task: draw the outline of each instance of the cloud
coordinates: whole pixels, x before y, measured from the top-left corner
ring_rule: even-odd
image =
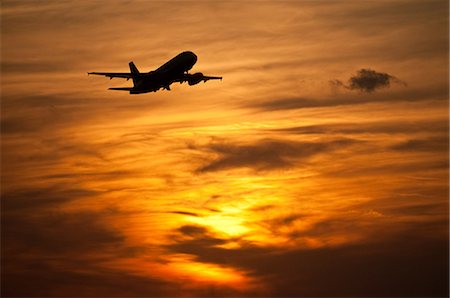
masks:
[[[2,294],[6,297],[57,297],[72,296],[75,292],[77,297],[175,297],[179,290],[173,283],[149,277],[143,277],[112,269],[106,270],[93,264],[84,262],[67,260],[53,256],[48,257],[47,260],[36,258],[11,258],[9,254],[7,258],[2,258]]]
[[[407,84],[397,78],[387,73],[378,72],[370,69],[360,69],[355,76],[350,77],[346,86],[341,80],[334,80],[330,81],[331,84],[340,87],[344,87],[350,90],[357,90],[370,93],[378,89],[390,87],[391,83],[397,83],[405,85]]]
[[[36,257],[55,254],[79,254],[83,251],[88,251],[95,248],[99,250],[101,246],[115,245],[123,243],[124,238],[120,233],[104,224],[102,220],[107,216],[113,215],[115,211],[111,208],[100,211],[84,211],[68,212],[62,211],[65,204],[82,199],[98,197],[101,192],[74,186],[70,187],[64,184],[51,187],[31,187],[27,189],[7,192],[2,194],[2,241],[2,248],[9,253],[28,251],[36,253]]]
[[[291,224],[297,220],[307,217],[307,215],[303,214],[290,214],[292,215],[283,216],[275,219],[274,222],[277,224],[283,225],[287,225]]]
[[[177,230],[181,235],[185,236],[189,236],[187,243],[191,244],[200,248],[206,248],[224,244],[227,243],[227,240],[211,236],[209,230],[205,227],[193,225],[184,225]],[[179,243],[183,243],[183,240],[180,240]]]
[[[201,216],[197,213],[185,211],[170,211],[172,212],[168,212],[166,213],[176,214],[190,216],[197,217]]]
[[[331,141],[311,142],[283,141],[279,140],[265,139],[252,144],[244,144],[212,143],[201,149],[220,155],[219,157],[205,165],[197,169],[197,172],[209,172],[229,169],[246,167],[258,170],[269,170],[290,167],[294,165],[298,160],[304,159],[322,153],[347,147],[358,142],[357,140],[349,139],[340,139]]]
[[[423,138],[411,139],[392,146],[392,149],[408,152],[415,152],[419,151],[426,152],[434,152],[438,151],[443,152],[448,152],[449,148],[449,140],[448,135],[446,136],[435,137]]]
[[[43,209],[50,208],[57,208],[62,206],[64,204],[79,199],[97,196],[100,192],[89,189],[64,186],[60,186],[58,187],[44,187],[40,188],[38,187],[18,190],[2,193],[2,207],[9,212],[15,211],[24,212],[29,212],[31,211],[38,212]]]
[[[45,61],[25,61],[3,61],[1,64],[1,68],[2,72],[9,74],[14,73],[19,74],[28,73],[26,74],[35,73],[40,73],[65,72],[71,70],[70,66],[64,64],[65,60],[57,61],[51,61],[53,60]]]
[[[87,94],[83,95],[78,94],[76,90],[71,90],[72,93],[59,93],[57,92],[49,93],[45,90],[36,91],[24,89],[15,93],[4,91],[3,93],[2,106],[4,110],[1,122],[2,134],[8,135],[40,134],[51,135],[58,134],[65,135],[67,131],[75,128],[81,128],[85,125],[92,125],[92,123],[110,123],[112,114],[116,117],[123,119],[135,117],[148,110],[166,105],[160,99],[156,98],[151,101],[143,101],[136,98],[128,98],[127,101],[111,99],[111,93],[102,94],[103,98],[95,97]],[[108,98],[108,102],[104,102],[106,98]],[[25,95],[20,93],[25,91]]]
[[[208,230],[205,228],[201,226],[191,225],[185,225],[181,227],[178,230],[181,234],[189,236],[194,236],[203,234],[207,233]]]
[[[359,94],[334,94],[330,97],[317,98],[299,97],[292,97],[254,101],[245,103],[242,107],[249,108],[254,108],[265,111],[273,111],[310,108],[321,108],[343,106],[373,103],[415,102],[422,101],[430,101],[435,100],[444,101],[448,100],[448,87],[443,85],[430,88],[417,88],[393,92],[388,94],[379,94],[375,92],[369,93],[365,93],[363,97]]]
[[[395,226],[386,226],[369,236],[375,241],[365,245],[305,250],[302,246],[278,248],[232,243],[202,226],[186,224],[211,212],[221,213],[222,207],[246,199],[258,199],[258,207],[238,214],[244,225],[248,223],[247,213],[258,212],[283,234],[302,224],[301,209],[320,200],[325,205],[318,212],[327,213],[335,199],[342,198],[347,202],[389,192],[389,185],[397,183],[409,187],[401,193],[418,192],[410,186],[430,184],[430,193],[419,193],[406,208],[397,204],[381,211],[394,218],[402,214],[432,216],[440,207],[427,205],[447,197],[448,185],[436,192],[436,180],[448,173],[448,159],[432,150],[424,151],[432,125],[374,125],[322,126],[313,121],[355,121],[366,116],[341,107],[369,103],[384,111],[381,118],[436,119],[437,111],[448,109],[448,3],[442,1],[347,2],[292,2],[236,3],[201,2],[187,5],[151,1],[129,2],[79,1],[38,2],[3,1],[2,10],[2,291],[5,296],[44,297],[73,295],[95,297],[251,296],[226,292],[204,281],[201,296],[185,290],[184,285],[193,286],[189,275],[172,271],[173,275],[154,271],[146,263],[171,257],[151,239],[174,241],[167,248],[170,253],[188,253],[197,261],[241,268],[274,290],[261,296],[394,296],[444,296],[448,268],[445,247],[433,239],[425,242],[423,235],[437,230],[435,225],[410,223],[411,231],[387,237]],[[127,61],[134,60],[143,71],[152,69],[187,47],[199,55],[197,70],[225,76],[224,82],[135,97],[125,93],[105,91],[109,87],[128,85],[132,83],[86,76],[86,71],[126,71]],[[322,81],[337,70],[368,64],[409,81],[410,88],[376,87],[374,92],[339,92],[326,96]],[[250,189],[245,182],[213,173],[200,179],[188,171],[194,167],[207,172],[247,167],[253,170],[289,168],[296,177],[305,164],[322,177],[304,177],[301,181],[278,175],[276,183],[263,177],[259,182],[280,185],[279,189]],[[366,133],[386,133],[386,146],[404,140],[381,157],[373,151],[330,142],[329,133],[356,133],[362,139]],[[229,135],[228,125],[233,125],[233,136],[247,142],[215,143],[194,148],[204,163],[193,164],[183,143],[192,137],[201,143],[211,133]],[[353,228],[358,223],[338,218],[312,226],[308,236],[326,236]],[[269,132],[272,140],[251,141],[267,136],[266,124],[280,126],[297,119],[311,126]],[[296,133],[316,133],[313,141],[304,143]],[[400,104],[391,109],[391,103],[425,101],[417,106]],[[408,148],[422,148],[417,157],[405,153]],[[358,108],[374,116],[372,105]],[[109,211],[110,206],[120,206],[120,215]],[[179,223],[176,231],[160,228]],[[412,180],[411,176],[424,176],[430,180]],[[154,276],[135,276],[137,270]],[[285,203],[301,210],[286,210]],[[398,135],[412,133],[416,127],[420,135]],[[421,110],[426,104],[431,109],[425,114]],[[205,199],[202,210],[194,209]],[[151,38],[141,38],[149,32],[154,32]],[[134,248],[128,241],[144,246]],[[260,111],[279,111],[269,115]],[[323,178],[325,170],[334,171]],[[127,212],[140,212],[138,217]],[[211,194],[223,194],[215,199]]]
[[[2,294],[9,297],[41,297],[64,296],[75,292],[78,296],[97,297],[174,296],[178,291],[172,283],[151,277],[140,277],[124,271],[105,268],[104,263],[113,260],[132,258],[147,252],[148,247],[141,247],[129,245],[124,234],[107,223],[107,219],[119,212],[112,209],[96,211],[62,211],[61,205],[72,200],[97,194],[92,191],[81,189],[37,189],[10,193],[2,198]]]
[[[449,128],[449,124],[447,119],[437,120],[424,120],[410,121],[406,120],[402,121],[395,120],[391,121],[355,123],[341,123],[323,124],[299,126],[288,127],[284,128],[273,129],[270,131],[282,132],[290,134],[372,134],[411,134],[424,132],[433,133],[447,133]]]
[[[438,227],[442,229],[446,224],[442,222],[437,226],[433,223],[418,223],[405,229],[392,229],[386,233],[386,226],[370,233],[368,242],[313,249],[298,248],[291,250],[284,248],[254,246],[248,243],[241,243],[241,247],[228,249],[216,246],[228,241],[211,236],[207,231],[195,234],[195,238],[183,239],[179,238],[166,247],[173,252],[193,255],[198,262],[210,263],[238,268],[249,274],[253,278],[271,286],[268,296],[282,297],[287,296],[334,296],[416,296],[445,296],[448,291],[447,267],[448,261],[448,245],[447,241],[428,236],[426,230]],[[342,226],[336,218],[330,222],[325,222],[315,228],[317,233],[322,233],[325,225]],[[344,222],[344,228],[351,228],[350,223]],[[422,227],[415,231],[415,226]]]
[[[23,216],[11,213],[5,214],[5,218],[3,232],[3,248],[8,255],[12,255],[24,253],[31,253],[37,258],[43,258],[46,256],[55,256],[66,257],[71,256],[76,258],[81,255],[90,253],[100,255],[118,247],[124,246],[124,237],[118,232],[102,223],[102,218],[106,215],[99,212],[57,212],[41,211],[40,215],[31,215]]]

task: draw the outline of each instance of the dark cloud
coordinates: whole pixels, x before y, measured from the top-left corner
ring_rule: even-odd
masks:
[[[385,87],[389,87],[392,81],[399,81],[394,77],[386,73],[377,72],[373,70],[369,69],[362,69],[358,71],[357,76],[353,76],[349,79],[349,83],[348,87],[353,90],[355,89],[367,92],[372,92],[377,89]]]
[[[99,192],[94,190],[82,188],[70,187],[66,185],[60,185],[60,186],[37,188],[32,188],[10,191],[2,194],[2,206],[6,212],[28,212],[32,211],[41,213],[42,209],[55,208],[59,207],[69,202],[79,199],[97,196]]]
[[[265,111],[272,111],[296,109],[333,107],[373,103],[379,103],[431,101],[433,100],[440,101],[448,100],[448,86],[439,86],[427,89],[411,89],[393,92],[388,94],[366,93],[363,97],[358,94],[335,94],[331,97],[320,98],[311,98],[299,97],[285,98],[257,101],[250,102],[245,104],[244,107],[249,108],[254,108]]]
[[[64,261],[57,257],[49,258],[53,263],[41,259],[31,258],[27,259],[23,258],[10,258],[8,255],[7,258],[2,257],[2,296],[7,297],[75,297],[119,297],[175,297],[179,290],[179,287],[171,283],[150,277],[144,277],[110,269],[106,270],[96,266],[88,262]]]
[[[206,227],[190,225],[186,225],[181,227],[177,230],[181,235],[185,236],[189,236],[190,240],[187,241],[188,243],[193,245],[202,249],[206,249],[210,247],[213,247],[227,243],[227,240],[213,237],[209,235],[209,231]],[[184,240],[179,240],[179,242],[182,246]]]
[[[191,212],[185,211],[172,211],[167,213],[175,214],[184,215],[197,217],[200,216],[198,213]]]
[[[114,210],[110,209],[94,212],[64,212],[60,211],[65,204],[81,199],[94,198],[99,196],[100,192],[88,189],[71,187],[67,185],[57,185],[52,187],[42,188],[31,188],[7,192],[2,194],[2,246],[3,250],[13,254],[22,251],[37,252],[40,256],[71,252],[75,253],[104,245],[114,245],[119,244],[124,240],[121,234],[103,224],[103,219],[114,214]]]
[[[356,179],[363,177],[380,177],[381,174],[385,177],[392,177],[392,175],[404,178],[408,178],[410,184],[416,175],[418,181],[421,176],[429,177],[432,179],[442,179],[442,173],[448,170],[449,164],[448,158],[442,155],[440,159],[434,160],[429,160],[425,159],[421,161],[416,161],[412,159],[404,158],[395,158],[394,161],[389,160],[385,162],[378,160],[377,162],[369,163],[365,162],[359,163],[355,163],[350,167],[342,159],[340,165],[330,169],[323,169],[322,174],[330,179],[337,176],[341,178]],[[372,182],[377,180],[372,180],[374,178],[369,178]],[[380,150],[385,151],[385,149],[379,148]]]
[[[295,221],[300,220],[308,216],[309,215],[303,214],[291,214],[289,215],[278,217],[270,221],[273,226],[283,226],[290,225],[295,222]]]
[[[375,122],[353,123],[344,123],[324,124],[312,125],[298,126],[276,129],[270,131],[283,132],[293,134],[394,134],[407,134],[425,132],[438,133],[442,133],[446,134],[450,126],[446,118],[441,120],[411,121],[406,120],[402,121],[389,121]]]
[[[191,225],[185,225],[181,227],[178,230],[181,234],[189,236],[201,235],[207,233],[208,231],[207,229],[201,226]]]
[[[105,215],[100,212],[79,212],[71,213],[67,212],[47,211],[40,211],[40,214],[21,214],[5,213],[3,216],[2,243],[3,249],[7,255],[24,254],[22,253],[34,254],[34,258],[44,258],[48,256],[52,256],[67,257],[73,255],[76,257],[85,253],[97,253],[108,252],[112,248],[123,245],[124,237],[119,233],[102,222]]]
[[[389,208],[379,208],[380,211],[391,215],[400,216],[404,215],[413,216],[434,216],[445,215],[448,208],[448,203],[420,203],[418,204],[412,204],[408,205]]]
[[[414,186],[404,187],[397,187],[392,194],[385,197],[382,197],[355,205],[355,209],[372,210],[376,211],[393,218],[416,216],[420,216],[423,218],[429,216],[430,219],[436,219],[448,217],[448,197],[449,193],[447,180],[442,179],[441,183],[436,183],[436,182],[428,184],[423,180],[416,180],[421,183],[415,183]],[[439,229],[445,230],[445,226],[443,226]]]
[[[275,205],[260,205],[262,206],[257,206],[249,208],[248,210],[256,212],[265,212],[270,210],[276,207]]]
[[[401,229],[395,228],[386,233],[388,227],[384,226],[369,235],[369,241],[364,243],[314,249],[303,249],[299,248],[292,250],[259,247],[242,243],[243,247],[232,249],[221,248],[216,245],[227,241],[213,237],[207,232],[196,234],[194,239],[180,239],[166,248],[176,253],[192,254],[198,261],[239,268],[247,272],[251,276],[272,286],[270,294],[266,295],[278,297],[357,296],[362,297],[383,296],[446,296],[448,292],[448,242],[426,235],[427,229]],[[417,222],[417,226],[437,227],[432,224]],[[334,219],[332,223],[324,224],[336,226],[338,219]],[[438,227],[445,229],[446,223],[442,222]],[[320,233],[324,227],[315,227]]]
[[[167,283],[151,278],[133,277],[125,272],[119,272],[105,269],[102,263],[106,260],[132,257],[146,252],[147,248],[127,245],[124,234],[107,223],[113,216],[124,215],[121,211],[108,207],[95,211],[63,211],[65,204],[81,199],[95,199],[101,192],[76,186],[60,183],[50,187],[32,187],[2,192],[1,213],[2,295],[9,297],[15,296],[28,297],[73,296],[75,292],[79,296],[124,296],[147,295],[158,296],[169,295]],[[129,288],[132,284],[141,285],[139,289]]]
[[[288,215],[277,216],[271,219],[270,212],[263,217],[270,219],[264,219],[257,222],[257,225],[261,226],[266,230],[271,232],[274,235],[280,236],[280,235],[284,234],[284,236],[293,237],[295,238],[296,232],[293,232],[286,234],[286,227],[291,227],[296,221],[300,221],[310,216],[308,214],[298,213],[293,212]],[[259,212],[267,210],[262,205],[262,209],[256,208],[257,209],[252,208],[248,210],[250,210],[258,213]]]
[[[322,153],[340,149],[347,147],[358,142],[357,140],[349,139],[340,139],[331,141],[313,142],[304,142],[286,141],[266,139],[259,141],[254,144],[242,144],[238,145],[226,143],[213,143],[201,149],[220,155],[219,157],[196,171],[201,172],[208,172],[236,168],[246,167],[258,170],[268,170],[288,167],[292,166],[299,160],[304,159]]]
[[[329,102],[322,102],[314,99],[302,98],[286,98],[284,99],[280,99],[271,101],[259,102],[251,106],[259,107],[265,110],[275,110],[296,109],[302,108],[323,107],[336,105]]]
[[[10,196],[7,201],[2,200],[1,235],[2,251],[2,277],[1,281],[2,297],[54,297],[71,296],[87,297],[172,296],[179,290],[168,282],[150,277],[135,276],[123,271],[104,268],[103,262],[107,260],[134,257],[147,251],[147,247],[134,247],[127,244],[123,234],[106,223],[108,218],[115,215],[114,210],[63,212],[57,208],[53,208],[69,197],[75,198],[86,195],[86,190],[57,191],[47,199],[35,198],[43,195],[37,191],[33,197],[32,191],[15,193],[12,201]]]
[[[60,179],[63,180],[67,179],[68,180],[79,178],[86,178],[95,179],[99,181],[110,181],[113,179],[117,179],[123,177],[132,175],[137,173],[127,170],[104,170],[106,171],[88,172],[77,173],[69,172],[62,172],[60,173],[47,175],[42,177],[43,179],[56,180]]]
[[[396,145],[392,146],[393,149],[408,152],[422,151],[426,152],[435,151],[439,151],[448,152],[449,148],[449,139],[448,135],[443,137],[432,137],[420,139],[411,139]]]
[[[336,79],[337,80],[330,81],[330,83],[336,86],[341,86],[351,90],[357,90],[369,93],[381,88],[386,88],[390,87],[391,83],[398,83],[406,85],[406,84],[397,78],[387,73],[378,72],[370,69],[360,69],[355,76],[350,77],[347,84],[345,84],[341,81]]]

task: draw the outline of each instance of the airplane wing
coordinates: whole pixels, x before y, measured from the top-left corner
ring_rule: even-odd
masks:
[[[185,74],[180,78],[177,79],[171,82],[181,82],[179,83],[187,82],[191,85],[197,84],[200,82],[205,82],[209,80],[222,80],[222,77],[214,76],[206,76],[201,73],[196,73],[192,74]]]
[[[111,78],[109,79],[116,78],[126,78],[127,80],[133,77],[131,73],[118,73],[100,72],[88,72],[88,75],[101,75]]]
[[[130,91],[134,89],[131,87],[116,87],[114,88],[109,88],[109,90],[115,90],[126,91]]]
[[[205,82],[209,80],[215,80],[219,79],[222,80],[222,77],[212,76],[203,76],[202,80]]]

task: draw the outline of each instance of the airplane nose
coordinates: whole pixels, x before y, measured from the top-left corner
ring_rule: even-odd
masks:
[[[192,52],[191,51],[187,51],[186,53],[194,64],[195,64],[197,60],[197,56]]]

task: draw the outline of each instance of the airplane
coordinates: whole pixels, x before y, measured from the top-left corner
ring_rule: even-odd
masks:
[[[181,83],[186,82],[190,85],[196,85],[202,81],[205,82],[209,80],[222,80],[222,77],[212,76],[206,76],[199,72],[191,74],[187,72],[194,66],[197,61],[197,57],[192,51],[186,51],[179,54],[175,57],[164,64],[156,70],[141,74],[133,62],[129,62],[130,73],[95,72],[88,72],[88,75],[100,75],[111,78],[124,78],[128,80],[131,78],[133,82],[133,87],[125,87],[109,88],[109,90],[114,90],[129,91],[130,94],[139,94],[151,92],[155,92],[161,89],[170,90],[170,84],[177,82]]]

